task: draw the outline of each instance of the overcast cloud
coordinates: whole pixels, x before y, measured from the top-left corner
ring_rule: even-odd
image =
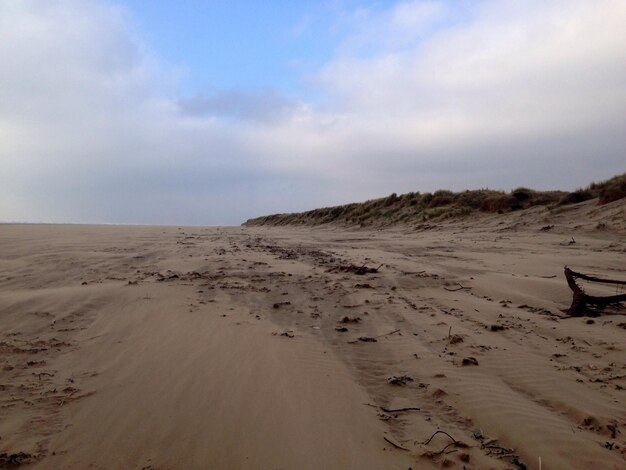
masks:
[[[274,122],[288,117],[297,111],[298,103],[286,97],[271,89],[249,91],[234,90],[219,92],[208,96],[201,94],[189,99],[181,99],[178,104],[182,113],[192,116],[210,116],[223,119],[264,122]]]
[[[271,89],[200,92],[193,98],[176,96],[177,69],[164,64],[141,38],[127,11],[108,2],[71,0],[29,1],[10,0],[0,3],[0,221],[32,221],[203,224],[235,224],[259,214],[306,209],[408,191],[486,187],[510,189],[518,185],[570,189],[626,171],[626,34],[626,2],[621,0],[485,1],[472,3],[472,9],[454,10],[445,2],[402,2],[380,15],[361,8],[334,25],[349,31],[334,55],[315,74],[302,78],[322,99],[312,102]]]

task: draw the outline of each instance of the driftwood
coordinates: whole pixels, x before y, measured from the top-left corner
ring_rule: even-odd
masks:
[[[359,342],[359,341],[364,342],[378,342],[377,338],[388,336],[393,334],[398,333],[402,330],[398,329],[397,329],[390,332],[373,337],[363,336],[359,337],[357,340],[349,341],[348,340],[348,344],[355,344]]]
[[[466,287],[462,285],[459,283],[457,283],[458,287],[456,288],[448,288],[444,286],[443,288],[447,291],[454,292],[461,290],[471,290],[471,287]]]
[[[410,411],[420,411],[421,409],[417,407],[409,407],[393,409],[386,408],[381,406],[380,409],[385,412],[388,413],[394,413]]]
[[[401,450],[408,451],[410,450],[397,444],[392,441],[386,437],[383,439],[394,447]]]
[[[364,265],[358,266],[353,264],[347,265],[341,265],[332,267],[328,272],[343,272],[352,273],[356,275],[361,275],[378,273],[383,264],[382,264],[375,268],[371,268],[367,267],[367,263],[362,264]]]
[[[589,310],[589,305],[599,308],[614,304],[618,304],[626,301],[626,293],[609,296],[593,296],[588,294],[576,283],[576,279],[580,279],[592,282],[607,284],[626,286],[626,281],[615,280],[598,278],[573,271],[566,266],[564,270],[565,277],[570,288],[573,292],[573,296],[572,303],[568,310],[568,314],[572,316],[582,316],[596,313]]]
[[[382,334],[375,337],[375,338],[379,338],[387,336],[400,332],[400,329],[396,329],[396,330],[391,331],[387,333]]]
[[[0,468],[16,468],[22,465],[30,463],[33,458],[31,454],[23,452],[13,453],[9,454],[9,453],[4,452],[0,454]]]
[[[423,443],[424,445],[428,445],[437,434],[443,434],[450,438],[453,442],[457,442],[451,435],[446,432],[441,430],[437,430],[432,434],[430,438]]]
[[[462,442],[455,439],[449,434],[447,432],[440,430],[436,430],[431,436],[428,440],[423,443],[423,445],[428,445],[437,434],[443,434],[450,438],[453,441],[444,446],[439,452],[428,452],[428,455],[433,456],[433,457],[439,455],[446,453],[447,454],[454,452],[456,452],[456,450],[445,452],[448,448],[452,446],[462,448],[466,448],[469,446]]]

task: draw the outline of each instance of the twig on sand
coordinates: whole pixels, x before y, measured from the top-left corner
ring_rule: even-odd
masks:
[[[394,409],[390,409],[382,406],[378,406],[374,404],[368,403],[364,403],[365,406],[368,406],[379,409],[384,412],[388,413],[392,413],[410,411],[420,411],[421,409],[417,407],[409,407]]]
[[[457,444],[457,442],[451,442],[438,452],[434,453],[434,455],[444,454],[443,453],[449,448],[447,447],[453,446]],[[457,450],[454,450],[447,453],[451,453]]]
[[[428,445],[437,434],[443,434],[450,438],[452,441],[442,448],[440,451],[430,453],[434,456],[443,454],[450,446],[461,447],[467,447],[467,445],[455,439],[449,434],[447,432],[440,430],[436,430],[433,434],[423,445]],[[450,453],[455,451],[450,451]]]
[[[455,444],[457,441],[451,435],[446,432],[441,430],[436,430],[432,435],[427,441],[422,444],[427,445],[428,445],[437,434],[443,434],[449,437]]]
[[[420,411],[421,409],[417,407],[409,407],[393,409],[389,409],[381,406],[380,409],[385,412],[388,413],[392,413],[410,411]]]
[[[459,287],[455,288],[448,288],[444,286],[443,288],[447,291],[454,292],[462,290],[471,290],[471,287],[467,287],[463,286],[459,283],[457,283]]]
[[[347,343],[350,344],[356,344],[359,342],[377,342],[377,338],[388,336],[392,334],[400,332],[400,328],[395,330],[388,333],[382,334],[374,337],[364,336],[359,337],[357,340],[348,341]]]
[[[400,329],[397,329],[390,332],[376,336],[375,338],[379,338],[387,336],[400,332]]]
[[[392,441],[386,437],[383,439],[394,447],[401,450],[408,451],[410,450],[397,444]]]

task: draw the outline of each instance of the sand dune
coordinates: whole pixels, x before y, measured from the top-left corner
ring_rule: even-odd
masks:
[[[481,220],[452,221],[421,232],[399,228],[382,231],[352,231],[336,228],[203,228],[17,225],[0,225],[0,467],[177,469],[182,468],[400,468],[561,469],[626,468],[626,318],[615,314],[596,318],[562,318],[572,296],[561,274],[565,264],[599,275],[618,277],[624,270],[626,240],[621,229],[599,230],[593,217],[584,220],[566,213],[555,216],[552,230],[540,230],[545,222],[539,215],[483,216]],[[623,202],[608,208],[615,224],[623,223]],[[378,267],[378,272],[359,274],[344,267]]]

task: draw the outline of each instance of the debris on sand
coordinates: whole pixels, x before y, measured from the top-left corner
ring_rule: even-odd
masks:
[[[358,266],[353,264],[348,265],[340,265],[330,268],[328,272],[338,273],[336,272],[352,273],[356,275],[362,275],[369,274],[378,273],[380,268],[384,265],[380,264],[377,268],[368,268],[365,264]]]
[[[414,380],[411,376],[405,375],[401,375],[403,376],[393,376],[388,378],[387,381],[389,384],[394,385],[402,386],[406,385],[410,382],[413,382]]]
[[[345,316],[339,320],[339,322],[344,324],[351,323],[358,323],[362,320],[361,319],[360,317],[351,317]]]
[[[295,336],[293,330],[285,330],[285,331],[281,333],[275,332],[270,333],[274,336],[283,336],[289,338],[294,338]]]
[[[462,360],[462,366],[468,366],[473,365],[478,366],[478,362],[476,358],[472,357],[467,357]]]
[[[448,340],[448,343],[451,344],[455,344],[462,343],[464,340],[462,336],[458,334],[453,334],[455,335],[450,336]]]
[[[384,440],[395,448],[401,450],[408,451],[410,450],[397,444],[388,438],[384,436]]]
[[[10,453],[0,453],[0,468],[16,468],[22,465],[30,463],[33,455],[23,452],[8,454]]]
[[[377,342],[377,339],[373,337],[362,336],[358,338],[358,341],[365,342]]]
[[[623,311],[622,302],[626,302],[626,294],[622,292],[626,284],[625,280],[604,279],[573,271],[566,266],[564,272],[568,285],[573,293],[573,297],[571,305],[567,312],[570,316],[599,316],[607,306],[613,306],[622,307],[618,309]],[[611,286],[616,286],[616,295],[604,296],[600,296],[590,295],[585,292],[582,287],[577,284],[578,279]]]
[[[273,304],[273,308],[275,309],[279,309],[282,306],[291,305],[291,302],[289,301],[284,301],[282,302],[278,302]]]

